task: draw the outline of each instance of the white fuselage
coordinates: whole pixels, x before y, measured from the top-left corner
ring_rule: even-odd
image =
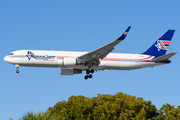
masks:
[[[20,51],[15,51],[5,57],[4,60],[12,64],[21,66],[34,67],[51,67],[66,68],[70,68],[84,70],[90,69],[87,66],[83,64],[75,64],[73,65],[65,64],[65,59],[70,58],[76,59],[78,62],[78,57],[87,53],[89,52],[82,52],[62,51],[54,51],[36,50],[18,50]],[[149,60],[151,60],[155,57],[153,56],[141,54],[129,54],[113,53],[109,53],[104,59],[100,60],[100,62],[98,66],[95,65],[90,68],[92,69],[96,69],[123,70],[127,70],[138,69],[147,67],[151,67],[164,64],[168,64],[167,63],[161,62],[153,62]],[[30,53],[27,52],[30,51]]]

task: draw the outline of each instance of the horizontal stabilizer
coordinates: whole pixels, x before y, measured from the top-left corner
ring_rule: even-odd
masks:
[[[157,62],[162,61],[166,61],[178,52],[173,52],[168,54],[167,54],[156,58],[150,61]]]

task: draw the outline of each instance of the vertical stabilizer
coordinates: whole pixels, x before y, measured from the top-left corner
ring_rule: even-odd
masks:
[[[171,42],[171,40],[175,31],[176,30],[169,30],[161,36],[152,46],[143,53],[141,54],[152,55],[150,56],[155,56],[155,58],[160,56],[165,55]]]

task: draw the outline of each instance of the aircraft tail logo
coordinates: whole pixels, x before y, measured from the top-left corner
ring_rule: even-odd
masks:
[[[162,50],[160,49],[164,50],[168,50],[168,48],[170,44],[171,41],[159,40],[157,40],[157,44],[154,45],[158,48],[158,51]]]

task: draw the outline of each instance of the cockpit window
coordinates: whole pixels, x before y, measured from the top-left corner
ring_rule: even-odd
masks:
[[[8,55],[13,55],[15,53],[11,53]]]

